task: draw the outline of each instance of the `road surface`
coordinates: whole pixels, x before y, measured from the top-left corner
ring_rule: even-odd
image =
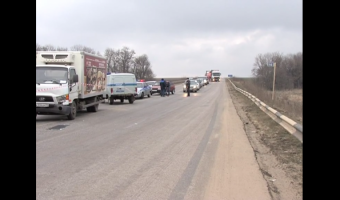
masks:
[[[150,200],[161,199],[178,200],[182,199],[193,200],[217,200],[221,199],[248,200],[267,200],[271,199],[267,184],[260,170],[252,148],[243,129],[243,125],[234,107],[223,78],[223,82],[213,82],[187,97],[182,91],[182,85],[176,85],[176,93],[167,97],[161,97],[156,93],[149,98],[137,99],[132,105],[127,102],[121,103],[117,100],[112,106],[107,103],[100,104],[98,112],[94,113],[79,112],[75,120],[69,121],[65,116],[46,116],[38,115],[36,121],[36,199],[40,200],[55,199],[123,199],[130,200],[143,199]]]

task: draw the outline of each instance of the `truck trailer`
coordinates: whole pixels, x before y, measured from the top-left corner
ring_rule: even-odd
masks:
[[[105,57],[99,56],[82,51],[36,51],[36,115],[66,115],[69,120],[75,119],[78,111],[86,108],[88,112],[97,112],[100,103],[105,101],[103,97],[106,85],[107,61]]]

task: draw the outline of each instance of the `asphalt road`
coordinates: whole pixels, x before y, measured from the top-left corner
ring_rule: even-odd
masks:
[[[106,102],[99,105],[99,109],[97,113],[78,112],[76,119],[71,121],[63,116],[37,116],[36,123],[36,199],[46,200],[51,199],[125,199],[129,200],[144,199],[148,200],[163,199],[177,200],[182,199],[243,199],[262,200],[271,199],[264,179],[259,169],[254,153],[243,129],[243,125],[237,114],[224,82],[211,83],[189,97],[182,90],[182,85],[176,85],[176,93],[167,97],[161,97],[157,93],[148,98],[138,99],[132,104],[126,102],[115,101],[114,105],[110,105]]]

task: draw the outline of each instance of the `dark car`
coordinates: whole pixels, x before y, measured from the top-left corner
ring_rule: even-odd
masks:
[[[152,94],[159,93],[160,95],[161,86],[160,88],[160,83],[159,82],[155,82],[152,86],[152,91],[151,89]]]
[[[175,93],[175,86],[172,82],[167,81],[166,80],[167,84],[169,82],[170,86],[170,87],[169,91],[165,91],[170,93],[173,94]]]
[[[157,82],[153,84],[152,87],[152,94],[159,93],[160,95],[161,86],[160,88],[160,84],[161,83]],[[168,91],[172,94],[176,93],[175,92],[175,85],[171,82],[169,82],[170,84],[170,91]],[[165,81],[167,82],[169,81]]]

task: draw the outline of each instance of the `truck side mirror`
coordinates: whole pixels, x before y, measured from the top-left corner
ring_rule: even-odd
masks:
[[[72,82],[73,83],[77,83],[78,81],[78,75],[76,74],[77,75],[73,75]]]

